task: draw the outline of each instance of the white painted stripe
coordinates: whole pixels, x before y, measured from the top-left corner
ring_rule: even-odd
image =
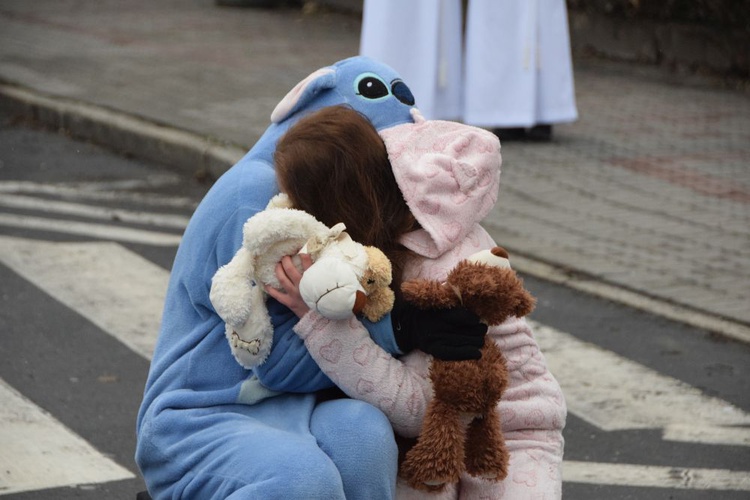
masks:
[[[192,165],[182,167],[193,169],[204,168],[213,173],[221,174],[241,159],[247,153],[247,148],[222,143],[214,139],[195,133],[168,127],[134,116],[78,101],[69,101],[59,96],[52,98],[31,90],[0,84],[0,93],[27,108],[34,110],[42,110],[40,117],[46,125],[61,126],[69,122],[82,123],[93,131],[92,137],[97,138],[104,143],[111,141],[111,137],[123,135],[140,146],[135,150],[142,157],[150,157],[156,161],[164,158],[162,152],[165,148],[186,159],[179,163]],[[97,132],[101,129],[107,132],[103,134]],[[121,141],[115,141],[121,146]]]
[[[98,483],[134,478],[134,474],[100,453],[87,442],[67,428],[48,413],[28,400],[0,379],[0,474],[0,495],[81,484]]]
[[[748,415],[723,401],[708,397],[688,385],[655,372],[594,345],[583,342],[566,333],[530,321],[545,352],[551,369],[562,383],[571,412],[603,429],[648,428],[664,427],[667,439],[726,444],[729,428],[718,426],[748,422]],[[0,260],[40,288],[88,319],[144,357],[150,358],[156,339],[168,276],[166,271],[114,243],[53,243],[0,236]],[[748,490],[749,473],[722,470],[566,461],[564,465],[564,480],[568,482],[645,487],[717,490]],[[731,444],[738,444],[736,433]],[[98,474],[95,482],[104,481]],[[745,445],[748,439],[740,437]]]
[[[131,228],[75,221],[6,214],[0,214],[0,226],[20,227],[27,229],[48,231],[60,233],[85,236],[95,238],[159,246],[177,246],[181,239],[179,235],[161,232],[149,231]]]
[[[110,200],[127,201],[156,206],[194,209],[196,205],[195,201],[186,197],[170,197],[162,194],[114,191],[102,191],[99,185],[93,186],[87,183],[73,184],[43,184],[25,181],[0,181],[0,193],[12,193],[45,194],[70,199]]]
[[[685,324],[715,332],[721,335],[750,344],[750,326],[677,305],[673,304],[619,287],[591,279],[581,279],[565,273],[558,268],[524,256],[517,255],[512,257],[513,267],[520,272],[534,276],[600,297],[604,298]]]
[[[563,478],[564,482],[640,487],[685,489],[700,490],[719,490],[750,491],[750,472],[725,470],[624,464],[564,461],[563,466]]]
[[[725,401],[706,395],[696,388],[676,379],[664,375],[595,345],[577,339],[571,335],[533,321],[529,321],[548,362],[549,368],[561,384],[570,411],[590,423],[604,430],[644,429],[677,426],[699,427],[705,429],[717,428],[712,432],[692,434],[696,442],[711,443],[723,427],[737,425],[750,426],[750,415]]]
[[[154,174],[143,178],[133,179],[126,179],[110,181],[96,182],[80,182],[66,183],[67,186],[83,190],[100,191],[123,190],[147,188],[179,184],[182,180],[182,176],[175,174]]]
[[[107,242],[83,243],[55,243],[6,237],[0,237],[0,261],[48,294],[86,318],[145,358],[151,357],[158,333],[169,274],[166,270],[115,243]]]
[[[750,427],[744,427],[731,426],[723,427],[708,427],[691,424],[670,424],[664,430],[663,437],[665,440],[686,442],[701,442],[733,446],[743,446],[750,447]]]
[[[0,198],[0,206],[4,206],[19,209],[33,210],[62,215],[69,215],[111,221],[118,221],[128,223],[145,224],[171,228],[184,229],[189,221],[189,217],[178,215],[134,211],[97,206],[50,200],[28,196],[7,194]]]

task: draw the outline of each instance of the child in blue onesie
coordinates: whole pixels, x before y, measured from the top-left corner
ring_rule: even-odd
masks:
[[[323,107],[344,104],[364,114],[378,130],[412,121],[413,96],[391,68],[360,56],[314,72],[290,92],[273,112],[271,126],[248,153],[216,182],[196,210],[186,230],[174,262],[164,308],[162,323],[137,421],[137,462],[153,498],[224,499],[386,499],[394,497],[397,467],[397,449],[391,424],[379,409],[356,399],[321,400],[316,393],[334,386],[310,356],[301,338],[292,331],[298,320],[292,311],[271,298],[266,302],[274,328],[273,348],[265,363],[248,372],[233,359],[224,334],[224,324],[209,302],[210,280],[220,266],[229,262],[241,245],[243,223],[263,208],[278,191],[272,157],[278,139],[301,117]],[[399,354],[389,315],[376,324],[362,320],[374,341],[388,353]],[[411,339],[410,343],[429,351],[427,346]]]

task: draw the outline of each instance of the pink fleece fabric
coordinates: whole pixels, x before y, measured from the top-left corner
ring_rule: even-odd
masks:
[[[442,280],[458,261],[479,250],[496,245],[479,223],[496,202],[501,161],[498,142],[494,135],[480,129],[450,122],[426,122],[417,115],[416,123],[398,126],[382,132],[396,176],[406,200],[424,229],[404,236],[403,243],[422,257],[412,260],[405,270],[404,279],[419,277]],[[510,318],[503,324],[489,329],[488,334],[503,350],[510,374],[510,385],[498,406],[511,458],[508,477],[503,482],[491,482],[464,475],[458,485],[452,485],[439,494],[431,494],[411,489],[405,482],[399,481],[396,494],[398,499],[557,499],[561,497],[561,468],[564,444],[562,434],[566,417],[566,405],[560,386],[550,372],[528,324],[523,318]],[[294,327],[321,368],[348,396],[374,404],[388,416],[396,432],[405,437],[417,437],[433,391],[428,374],[431,357],[418,350],[396,359],[372,342],[367,330],[356,319],[331,321],[315,313],[309,313]]]
[[[386,146],[396,180],[411,211],[423,229],[405,236],[402,241],[407,247],[424,256],[434,258],[457,246],[481,219],[487,215],[497,201],[501,162],[499,138],[488,131],[454,122],[434,120],[426,121],[417,110],[412,110],[415,122],[392,127],[379,132]]]

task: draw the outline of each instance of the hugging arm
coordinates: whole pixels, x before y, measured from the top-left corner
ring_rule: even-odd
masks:
[[[398,433],[405,436],[416,436],[419,431],[428,399],[431,395],[431,387],[427,373],[428,363],[421,366],[410,366],[385,351],[374,342],[361,322],[355,318],[348,320],[329,320],[314,312],[310,312],[302,318],[295,327],[295,332],[303,339],[311,355],[326,374],[349,396],[372,404],[385,413]]]

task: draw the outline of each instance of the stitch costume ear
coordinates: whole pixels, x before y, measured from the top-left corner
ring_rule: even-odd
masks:
[[[245,248],[240,248],[231,261],[218,269],[212,280],[209,298],[219,316],[227,323],[236,328],[242,327],[250,315],[251,304],[254,303],[252,297],[257,285],[253,287],[250,278],[254,273],[251,255]]]
[[[295,112],[304,107],[315,98],[316,94],[323,90],[336,87],[336,73],[333,67],[324,67],[313,72],[295,86],[277,105],[270,116],[273,123],[279,123],[287,118]]]

